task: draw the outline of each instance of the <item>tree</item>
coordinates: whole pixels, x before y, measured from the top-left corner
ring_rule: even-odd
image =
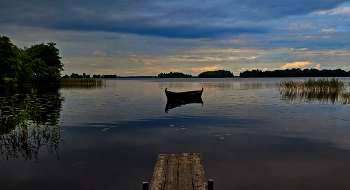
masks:
[[[4,36],[0,36],[0,79],[9,78],[13,78],[14,81],[18,81],[20,83],[26,83],[34,81],[48,83],[58,82],[60,76],[60,72],[63,71],[63,65],[60,59],[59,54],[59,50],[55,46],[56,44],[52,42],[45,44],[43,43],[34,45],[29,48],[22,49],[18,48],[12,43],[8,37]]]
[[[13,44],[12,43],[8,37],[4,36],[0,36],[0,79],[2,79],[6,77],[11,78],[17,78],[21,69],[21,62],[18,58],[17,56],[20,50]]]
[[[37,81],[45,80],[48,82],[55,80],[57,80],[60,76],[60,72],[64,70],[63,67],[64,66],[62,62],[61,61],[61,57],[59,57],[59,50],[55,47],[56,43],[51,42],[46,44],[43,43],[34,45],[29,48],[25,48],[25,52],[29,55],[31,60],[28,66],[30,66],[33,73]]]

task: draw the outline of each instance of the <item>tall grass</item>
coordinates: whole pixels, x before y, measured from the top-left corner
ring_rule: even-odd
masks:
[[[312,78],[303,81],[299,81],[287,80],[280,83],[279,84],[281,90],[288,91],[296,91],[301,92],[299,91],[306,92],[339,92],[345,89],[346,86],[344,82],[340,81],[338,80],[340,79],[333,78],[329,80],[327,77],[327,79],[323,78],[316,80]]]
[[[101,79],[89,78],[61,78],[60,81],[60,86],[62,87],[79,86],[103,86],[105,83],[105,81]]]
[[[341,95],[343,99],[344,103],[350,103],[350,92],[344,92],[346,93],[342,93]],[[350,84],[349,85],[350,87]]]
[[[280,90],[280,92],[284,98],[284,99],[289,100],[295,100],[297,99],[302,100],[313,101],[318,100],[316,101],[326,102],[330,101],[334,103],[337,102],[346,103],[344,104],[350,103],[350,93],[346,91],[347,84],[343,82],[336,78],[329,79],[327,78],[316,79],[311,78],[303,81],[288,80],[278,83]]]

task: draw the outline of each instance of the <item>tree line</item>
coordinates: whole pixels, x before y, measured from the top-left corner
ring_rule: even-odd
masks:
[[[63,78],[91,78],[89,74],[82,73],[84,74],[81,75],[76,73],[72,73],[70,76],[68,75],[67,74],[62,77]],[[94,78],[115,78],[118,76],[116,75],[99,75],[101,74],[95,75],[95,74],[91,77]]]
[[[29,48],[25,47],[23,49],[19,48],[13,44],[9,38],[5,36],[0,36],[0,78],[2,83],[7,79],[11,79],[17,83],[29,83],[33,82],[44,83],[53,83],[59,81],[60,74],[64,66],[59,55],[59,51],[56,47],[56,44],[52,42],[46,44],[42,43],[33,45]]]
[[[336,69],[332,70],[330,69],[326,69],[320,70],[312,68],[313,69],[306,69],[295,68],[291,69],[282,70],[266,71],[258,70],[244,71],[240,73],[240,77],[248,78],[253,77],[350,77],[350,71],[346,71],[341,69]]]
[[[221,78],[230,77],[234,77],[233,73],[229,71],[223,70],[217,70],[215,71],[207,71],[203,72],[198,75],[198,78]]]
[[[219,78],[230,77],[234,77],[233,73],[229,71],[223,70],[217,70],[215,71],[207,71],[203,72],[198,75],[198,78]],[[162,73],[158,74],[158,78],[190,78],[193,76],[189,74],[185,74],[180,72],[171,72],[169,73]]]
[[[189,74],[185,74],[180,72],[171,72],[169,73],[162,73],[158,74],[158,78],[190,78],[193,76]]]

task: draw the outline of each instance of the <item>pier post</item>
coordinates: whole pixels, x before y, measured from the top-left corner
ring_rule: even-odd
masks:
[[[148,190],[149,189],[148,186],[149,188],[149,183],[147,182],[143,182],[142,189],[143,190]]]
[[[208,190],[213,190],[213,186],[214,180],[212,179],[208,179]]]

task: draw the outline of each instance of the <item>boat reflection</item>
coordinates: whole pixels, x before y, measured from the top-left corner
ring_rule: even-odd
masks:
[[[186,99],[182,99],[168,100],[165,108],[165,112],[168,113],[169,110],[172,109],[176,108],[177,107],[181,107],[182,105],[195,104],[202,104],[202,105],[204,104],[202,98],[200,97],[198,98]]]

